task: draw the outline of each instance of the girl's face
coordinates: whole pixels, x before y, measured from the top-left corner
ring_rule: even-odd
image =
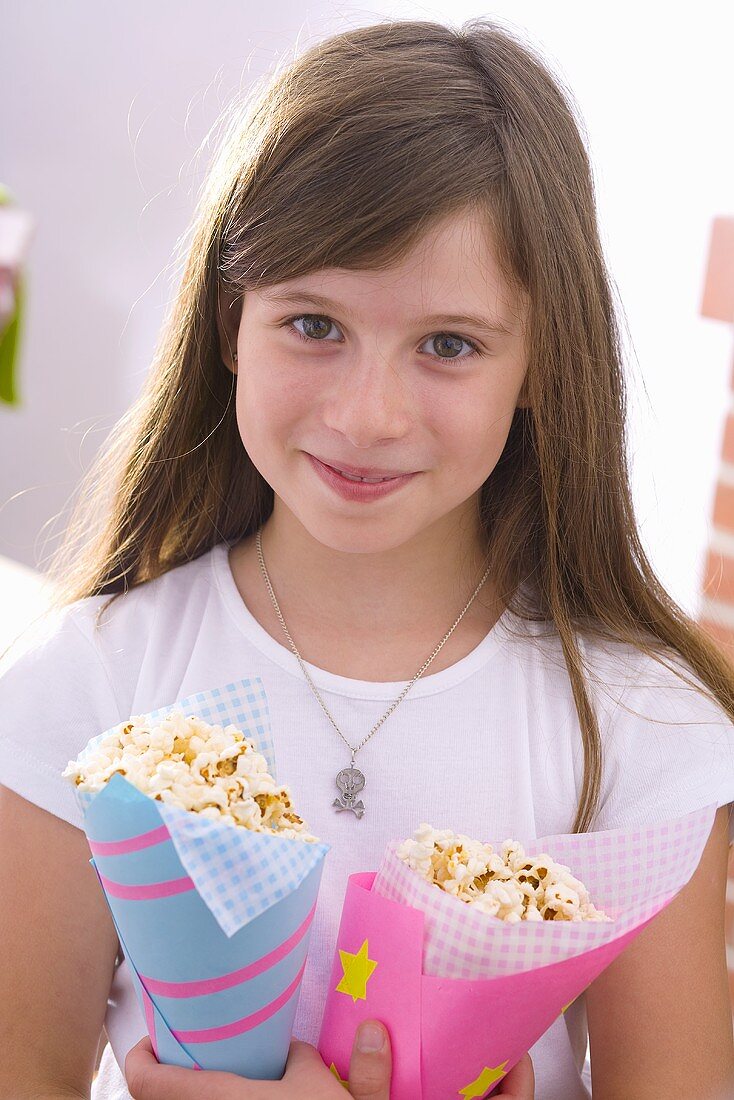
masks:
[[[508,297],[491,249],[489,231],[476,216],[453,216],[424,239],[408,260],[386,274],[327,269],[244,295],[236,342],[238,361],[229,367],[237,372],[236,414],[242,441],[254,465],[274,490],[276,511],[284,505],[313,537],[337,550],[365,553],[385,551],[431,530],[439,537],[463,520],[475,525],[479,491],[501,456],[526,374],[525,316]],[[332,464],[418,474],[389,494],[365,503],[346,499],[323,481],[308,455]]]

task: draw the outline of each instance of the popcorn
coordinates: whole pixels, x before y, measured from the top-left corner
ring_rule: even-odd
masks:
[[[428,881],[480,911],[508,922],[551,920],[612,921],[611,917],[595,908],[583,883],[573,875],[567,865],[556,863],[545,851],[528,857],[521,843],[509,838],[502,842],[498,854],[491,844],[485,844],[449,830],[437,830],[422,822],[410,837],[397,847],[397,856]]]
[[[115,772],[124,775],[127,781],[149,797],[229,825],[314,842],[319,840],[307,831],[306,823],[292,810],[291,793],[288,785],[278,785],[268,771],[267,759],[256,750],[255,744],[233,725],[211,725],[195,715],[185,715],[181,709],[174,708],[154,725],[150,725],[142,714],[116,726],[89,754],[69,763],[61,775],[83,791],[100,791]]]

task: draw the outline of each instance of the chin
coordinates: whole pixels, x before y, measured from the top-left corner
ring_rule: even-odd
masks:
[[[322,516],[297,516],[308,535],[321,545],[337,553],[360,555],[376,555],[391,552],[411,541],[418,532],[405,529],[404,522],[398,531],[395,523],[381,523],[372,521],[365,517],[346,517],[342,523]]]

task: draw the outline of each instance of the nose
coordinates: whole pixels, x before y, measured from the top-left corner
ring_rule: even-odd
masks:
[[[384,357],[373,350],[345,362],[325,403],[324,418],[330,428],[348,438],[355,447],[369,447],[379,440],[404,436],[414,415],[408,384],[393,361]]]

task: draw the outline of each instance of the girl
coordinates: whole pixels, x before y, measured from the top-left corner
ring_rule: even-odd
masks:
[[[197,210],[178,293],[145,387],[83,485],[78,509],[51,572],[60,587],[49,618],[7,662],[0,683],[0,829],[13,843],[0,845],[1,906],[0,1033],[10,1037],[0,1063],[4,1095],[89,1095],[99,1031],[110,1037],[91,1095],[104,1098],[343,1096],[314,1050],[348,874],[374,867],[388,839],[406,836],[423,820],[482,838],[529,837],[631,826],[719,806],[699,868],[681,895],[561,1014],[495,1094],[530,1100],[579,1100],[591,1094],[582,1068],[589,1030],[594,1100],[686,1096],[715,1099],[734,1089],[734,1053],[725,956],[724,908],[728,847],[734,840],[734,672],[714,644],[666,593],[643,552],[634,516],[626,463],[622,356],[610,285],[599,239],[590,166],[569,101],[534,50],[484,17],[455,30],[435,22],[393,20],[340,33],[306,51],[232,117]],[[155,1065],[128,971],[93,870],[74,797],[59,774],[90,737],[129,716],[244,675],[260,677],[267,695],[278,766],[313,831],[329,843],[286,1079],[266,1084]],[[353,761],[365,777],[362,815],[340,809],[335,776]],[[372,1073],[355,1056],[351,1095],[388,1096],[389,1053]]]

